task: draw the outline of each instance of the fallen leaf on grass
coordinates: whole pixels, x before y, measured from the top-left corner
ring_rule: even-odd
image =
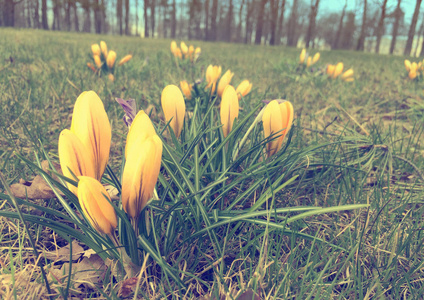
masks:
[[[43,255],[46,258],[55,262],[69,262],[70,256],[70,246],[69,244],[55,251],[44,252]],[[72,261],[74,261],[80,258],[85,252],[85,250],[79,244],[75,239],[72,243]]]
[[[19,198],[38,199],[47,199],[54,198],[55,194],[43,178],[39,174],[31,181],[27,181],[20,179],[19,183],[13,184],[9,187],[11,191],[14,196]],[[49,162],[45,160],[41,164],[42,169],[46,172],[53,176],[54,180],[57,177],[49,172],[50,165],[49,167]],[[54,165],[56,172],[61,173],[60,166],[61,165],[55,164]]]
[[[137,285],[138,279],[137,277],[132,277],[125,280],[120,283],[120,287],[118,292],[118,296],[122,298],[123,297],[127,297],[132,293],[134,292],[136,285]]]

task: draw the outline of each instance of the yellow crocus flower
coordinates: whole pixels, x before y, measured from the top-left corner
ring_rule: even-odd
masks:
[[[201,53],[201,49],[200,47],[196,47],[194,54],[194,62],[196,62],[199,57]]]
[[[208,84],[207,83],[206,89],[211,88],[211,91],[212,95],[215,91],[217,79],[222,75],[221,74],[222,69],[221,66],[215,66],[209,65],[206,71],[206,80]]]
[[[312,65],[316,63],[320,58],[320,53],[318,52],[313,56],[312,61]]]
[[[238,118],[239,110],[239,102],[238,97],[236,91],[233,86],[227,85],[222,94],[222,99],[220,107],[220,116],[221,122],[223,126],[222,127],[224,138],[231,132],[233,125],[235,119]]]
[[[170,126],[174,132],[177,139],[180,135],[183,127],[186,108],[184,98],[181,91],[177,86],[173,85],[168,85],[163,89],[161,96],[161,105],[165,116],[165,120]]]
[[[411,62],[410,61],[406,59],[405,61],[404,59],[404,64],[407,71],[408,73],[410,71],[411,67]]]
[[[306,66],[309,67],[312,65],[312,57],[310,56],[308,56]]]
[[[95,64],[97,67],[98,68],[100,69],[102,67],[102,63],[99,55],[95,55],[93,56]]]
[[[92,63],[87,63],[87,66],[94,72],[96,72],[96,68],[95,67]]]
[[[113,74],[109,73],[108,75],[108,79],[113,82],[114,82],[115,78],[115,76]]]
[[[102,53],[105,59],[108,55],[108,51],[107,44],[103,41],[101,41],[100,44],[100,48]]]
[[[241,98],[242,97],[246,96],[251,91],[252,87],[252,83],[249,82],[249,80],[243,80],[238,86],[236,89],[236,92],[238,96],[239,101]]]
[[[221,97],[225,88],[229,85],[234,75],[234,73],[230,71],[232,70],[227,70],[221,78],[218,84],[217,90],[217,94]]]
[[[354,80],[353,76],[354,72],[352,68],[350,68],[341,75],[341,79],[347,82],[349,82]]]
[[[85,216],[90,223],[99,233],[103,234],[112,235],[117,226],[117,218],[115,210],[111,204],[111,200],[106,190],[100,182],[92,177],[80,176],[78,183],[78,197],[81,208]]]
[[[307,49],[303,48],[299,57],[299,64],[303,64],[305,62],[306,54],[306,50]]]
[[[184,43],[186,42],[181,42],[180,47],[181,47],[182,55],[183,53],[184,57],[187,57],[188,52],[188,48],[186,44]]]
[[[195,60],[194,59],[194,49],[193,45],[190,45],[188,49],[188,55],[191,61]]]
[[[177,43],[174,41],[172,41],[170,47],[171,53],[175,56],[176,49],[178,48]]]
[[[72,117],[71,130],[77,136],[84,146],[86,150],[86,154],[92,157],[95,173],[95,178],[100,180],[106,167],[109,156],[111,141],[111,129],[108,117],[104,108],[102,101],[94,91],[90,91],[84,92],[77,98],[74,108]]]
[[[334,72],[332,75],[333,80],[334,79],[338,77],[342,72],[344,67],[343,63],[339,62],[335,67]]]
[[[127,212],[129,216],[135,220],[137,220],[141,212],[153,195],[153,191],[157,181],[160,169],[162,152],[162,142],[158,136],[154,135],[145,140],[139,139],[135,140],[128,153],[123,173],[122,182],[122,197],[121,195],[123,209]]]
[[[180,83],[180,87],[185,97],[190,100],[192,97],[192,86],[186,81],[181,81]]]
[[[285,101],[279,104],[277,100],[272,100],[266,107],[263,114],[262,118],[264,130],[264,137],[267,138],[274,134],[273,139],[266,144],[267,158],[277,153],[281,148],[284,138],[289,131],[292,125],[293,119],[293,106],[289,101]]]
[[[335,65],[329,64],[327,67],[326,72],[329,77],[331,77],[333,74],[335,69]]]
[[[130,127],[127,137],[125,151],[125,157],[127,157],[129,149],[134,145],[135,145],[137,140],[145,140],[150,137],[156,135],[155,129],[148,115],[142,110],[140,110],[135,117]]]
[[[99,45],[97,44],[93,44],[92,43],[91,48],[93,55],[97,55],[100,56],[101,54],[101,50]]]
[[[132,55],[130,54],[128,54],[119,61],[118,66],[122,65],[132,59]]]
[[[111,50],[112,51],[109,51],[106,61],[107,65],[109,69],[112,69],[115,63],[116,57],[117,55],[115,51]]]
[[[92,157],[78,137],[72,131],[68,129],[64,129],[60,134],[59,138],[58,147],[58,152],[61,169],[64,176],[70,179],[75,181],[77,176],[86,176],[95,177],[95,171]],[[67,182],[67,186],[70,191],[76,195],[77,195],[77,187]]]

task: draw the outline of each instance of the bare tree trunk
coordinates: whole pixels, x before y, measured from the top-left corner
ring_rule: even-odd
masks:
[[[226,14],[225,27],[226,29],[224,35],[224,40],[227,42],[231,42],[232,34],[232,30],[233,12],[233,0],[229,0],[229,5],[227,15]]]
[[[176,0],[173,0],[172,5],[171,22],[171,38],[175,39],[176,35],[176,25],[177,27],[176,20]]]
[[[71,19],[70,15],[71,5],[70,0],[67,0],[65,6],[65,22],[66,30],[69,31],[71,30]]]
[[[411,53],[413,40],[415,35],[416,26],[418,18],[420,7],[422,0],[417,0],[411,23],[408,34],[408,37],[404,51],[404,55],[408,55],[408,57]]]
[[[384,20],[386,16],[386,10],[387,0],[384,0],[382,5],[381,8],[381,13],[380,17],[376,31],[376,41],[375,52],[378,53],[379,53],[381,40],[382,36],[384,33]]]
[[[278,16],[278,7],[279,1],[277,0],[270,0],[270,17],[271,15],[270,22],[270,39],[269,44],[271,45],[275,45],[276,41],[276,35]]]
[[[78,32],[79,32],[79,22],[76,3],[75,1],[72,1],[73,10],[74,14],[74,23],[75,31]]]
[[[393,54],[395,47],[397,37],[398,33],[400,19],[402,14],[402,12],[400,8],[401,0],[398,0],[397,6],[395,12],[394,11],[395,16],[395,20],[393,25],[392,38],[390,48],[390,54]]]
[[[255,6],[253,1],[248,1],[247,4],[246,11],[247,9],[246,15],[245,26],[245,30],[246,30],[244,43],[246,44],[250,44],[251,43],[252,25],[251,18],[252,20],[252,15],[254,10],[254,6]]]
[[[3,3],[3,25],[7,27],[13,27],[15,24],[15,5],[18,3],[16,3],[12,0],[4,0]]]
[[[155,1],[157,0],[150,0],[150,7],[151,15],[150,13],[151,29],[151,36],[154,37],[155,31],[155,9],[156,5]]]
[[[204,39],[206,42],[209,38],[209,12],[210,4],[209,0],[205,0],[204,8],[205,12],[204,26],[205,30],[204,35]]]
[[[117,0],[116,9],[117,18],[119,30],[119,34],[122,35],[123,35],[123,5],[122,0]]]
[[[95,27],[95,32],[98,34],[102,33],[101,32],[101,13],[99,0],[95,0],[93,4],[94,17]]]
[[[363,16],[361,30],[357,45],[356,50],[359,51],[364,51],[365,35],[366,24],[367,12],[367,0],[364,0],[364,3]]]
[[[84,17],[83,31],[86,32],[91,32],[91,23],[90,2],[89,0],[85,0],[85,1],[81,3],[84,11]]]
[[[149,5],[149,1],[148,0],[144,0],[144,37],[149,37],[149,30],[148,13],[147,13]]]
[[[313,41],[314,40],[314,36],[316,23],[316,17],[318,12],[318,8],[320,0],[316,0],[314,5],[312,0],[311,1],[311,8],[309,22],[306,38],[306,47],[308,48],[311,41],[312,40]]]
[[[47,0],[42,0],[42,25],[44,30],[48,30],[49,28],[47,20]]]
[[[125,0],[125,35],[130,35],[129,21],[130,9],[129,0]]]
[[[31,8],[32,6],[29,0],[28,0],[26,1],[25,2],[25,7],[26,15],[27,27],[30,28],[31,28],[33,23],[32,21],[32,17]]]
[[[423,34],[424,30],[424,19],[421,24],[420,28],[417,35],[418,35],[418,40],[415,46],[415,48],[413,52],[413,56],[415,56],[416,57],[418,53],[419,39]]]
[[[235,42],[242,42],[241,38],[242,36],[242,14],[245,1],[246,0],[242,0],[241,4],[240,5],[238,17],[239,22],[237,27],[236,38]]]
[[[33,5],[34,9],[33,19],[34,21],[34,28],[40,28],[39,10],[39,0],[36,0],[32,2],[34,6]]]
[[[288,22],[287,37],[287,45],[290,46],[296,46],[297,42],[296,38],[297,18],[297,12],[298,0],[293,0],[293,2],[291,14]]]
[[[209,33],[210,39],[208,40],[215,41],[217,37],[217,23],[218,5],[218,0],[212,0],[211,17],[211,32]]]
[[[135,24],[136,28],[136,36],[138,36],[138,23],[139,19],[138,12],[138,0],[135,0],[136,12],[136,16],[135,20],[136,26]]]
[[[346,0],[342,12],[339,22],[338,30],[337,30],[335,39],[332,46],[333,49],[337,49],[338,47],[341,34],[341,33],[343,29],[343,24],[346,11],[347,5],[347,0]]]
[[[422,34],[423,38],[420,54],[420,57],[424,56],[424,34],[423,35]],[[423,19],[423,23],[422,28],[424,25],[424,21]]]
[[[261,44],[264,19],[264,16],[265,6],[267,2],[267,0],[261,0],[261,1],[259,4],[259,10],[257,16],[256,26],[255,39],[255,44]]]
[[[283,32],[284,16],[286,1],[287,0],[282,0],[280,12],[280,14],[278,18],[278,23],[277,38],[276,43],[277,45],[281,43],[281,37],[283,36]]]

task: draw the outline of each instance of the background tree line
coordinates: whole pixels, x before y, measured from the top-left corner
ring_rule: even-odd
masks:
[[[388,52],[394,53],[396,44],[404,49],[403,54],[418,54],[418,42],[413,49],[414,38],[424,36],[424,14],[419,24],[421,0],[392,0],[388,5],[388,0],[358,0],[354,10],[348,10],[348,0],[341,11],[328,13],[320,10],[321,0],[229,0],[225,1],[213,0],[0,0],[0,26],[11,27],[37,28],[41,29],[134,35],[141,35],[145,37],[157,37],[229,42],[297,46],[299,41],[303,41],[306,47],[328,46],[334,49],[355,49],[359,51],[371,51],[380,52],[383,36],[390,36],[391,43]],[[406,20],[402,5],[402,1],[407,5],[415,4],[414,12],[411,20]],[[407,37],[400,46],[399,36]],[[424,56],[424,39],[420,54]]]

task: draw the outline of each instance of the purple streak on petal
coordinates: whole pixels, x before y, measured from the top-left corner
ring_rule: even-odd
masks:
[[[125,100],[120,98],[116,98],[116,101],[121,105],[124,110],[125,114],[123,118],[124,121],[129,128],[131,124],[136,115],[137,110],[136,107],[136,103],[134,99]]]

